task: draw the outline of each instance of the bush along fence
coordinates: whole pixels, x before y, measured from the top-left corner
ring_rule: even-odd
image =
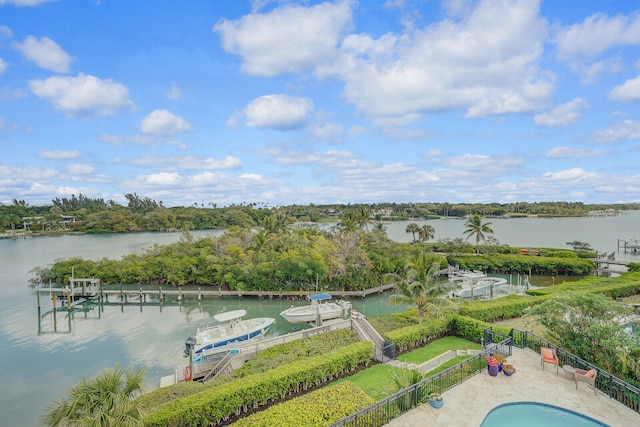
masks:
[[[431,393],[441,393],[448,390],[487,369],[486,354],[478,354],[437,374],[433,375],[362,410],[330,425],[330,427],[340,427],[344,426],[355,427],[361,426],[378,427],[385,425],[395,418],[428,401]]]
[[[272,403],[284,400],[290,396],[316,388],[340,377],[352,373],[359,367],[365,367],[372,363],[373,355],[373,345],[366,341],[350,345],[327,354],[281,366],[259,374],[250,375],[239,381],[235,381],[186,397],[174,400],[160,407],[145,418],[145,426],[214,426],[224,424],[235,416],[240,416]]]
[[[595,382],[596,388],[604,394],[626,406],[635,412],[640,414],[640,389],[611,374],[604,370],[557,346],[552,343],[529,332],[516,330],[515,329],[510,333],[514,340],[514,345],[523,348],[528,348],[536,352],[540,352],[540,347],[547,347],[555,349],[559,360],[559,366],[569,365],[575,368],[586,370],[594,369],[597,373]]]
[[[483,342],[483,352],[428,378],[410,387],[400,391],[360,411],[334,423],[330,427],[356,426],[379,427],[388,423],[393,419],[428,401],[430,393],[442,393],[460,384],[487,369],[486,356],[499,350],[510,355],[512,345],[539,353],[541,347],[555,348],[561,365],[566,364],[585,370],[593,369],[597,371],[596,389],[640,414],[640,390],[632,385],[589,363],[575,355],[531,333],[514,329],[505,332],[503,327],[496,331],[483,322],[461,316],[455,316],[452,320],[452,329],[455,335],[474,340]]]

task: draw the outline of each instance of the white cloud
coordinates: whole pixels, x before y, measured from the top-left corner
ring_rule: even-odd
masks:
[[[460,172],[464,171],[468,173],[477,174],[485,176],[501,176],[522,166],[523,160],[517,157],[511,157],[503,155],[499,156],[495,156],[471,154],[464,154],[464,155],[443,159],[442,163],[452,169]]]
[[[6,87],[2,87],[1,89],[0,87],[0,100],[12,100],[26,97],[28,95],[20,89],[10,89]]]
[[[596,157],[607,154],[607,151],[603,150],[577,149],[579,148],[564,146],[557,146],[549,150],[545,153],[545,157],[550,158],[585,158]]]
[[[311,99],[281,95],[266,95],[255,99],[246,106],[243,111],[247,119],[247,125],[251,127],[272,129],[279,130],[289,130],[298,129],[304,127],[307,122],[310,113],[313,109],[313,103]]]
[[[467,117],[480,117],[492,114],[523,113],[538,109],[549,97],[553,88],[553,75],[538,70],[537,63],[541,57],[547,32],[546,22],[539,15],[539,1],[508,1],[481,2],[462,20],[443,20],[423,28],[397,36],[387,34],[373,41],[369,35],[351,35],[345,38],[341,46],[343,55],[341,61],[320,71],[327,74],[334,74],[345,80],[345,97],[361,111],[372,116],[397,116],[462,108],[467,108]]]
[[[70,70],[70,64],[72,60],[71,56],[64,51],[60,46],[48,37],[42,37],[38,40],[35,36],[29,36],[21,43],[17,42],[13,43],[14,48],[20,51],[28,60],[34,62],[38,67],[59,73],[68,73]]]
[[[226,123],[226,125],[230,128],[238,130],[241,126],[241,123],[240,123],[243,116],[242,112],[238,110],[235,110],[233,114],[229,117]]]
[[[589,107],[587,103],[579,97],[571,101],[553,108],[551,111],[535,115],[533,119],[536,125],[542,127],[553,127],[564,126],[575,123],[581,116],[581,111]]]
[[[436,160],[441,158],[444,156],[444,152],[442,150],[438,149],[431,149],[424,154],[425,159]]]
[[[597,174],[583,170],[582,168],[574,168],[556,172],[548,172],[543,174],[540,178],[541,181],[559,183],[564,184],[581,185],[590,185],[597,182],[599,179]]]
[[[148,185],[155,186],[163,186],[167,185],[169,186],[176,185],[182,182],[183,180],[179,173],[175,172],[171,173],[161,172],[163,173],[153,174],[149,175],[144,178],[143,182]]]
[[[62,150],[49,150],[47,151],[42,151],[38,153],[38,157],[44,159],[59,160],[63,160],[77,158],[81,156],[81,152],[77,150],[66,151]]]
[[[8,66],[6,62],[1,58],[0,59],[0,75],[2,75]]]
[[[192,129],[190,124],[183,118],[175,115],[166,109],[157,109],[152,112],[143,118],[140,124],[140,129],[144,134],[161,135],[173,135],[189,131]]]
[[[626,80],[624,84],[612,88],[608,94],[608,98],[615,101],[624,101],[622,102],[635,101],[640,100],[640,75],[634,78]]]
[[[11,39],[13,36],[13,34],[10,28],[5,25],[0,25],[0,38],[2,38]]]
[[[332,143],[342,142],[344,131],[344,127],[340,124],[329,122],[317,124],[310,126],[309,130],[314,137],[321,140]]]
[[[83,164],[71,164],[66,167],[68,168],[67,169],[68,173],[75,175],[86,175],[91,174],[96,170],[91,166]]]
[[[172,84],[166,95],[167,97],[168,98],[174,100],[182,98],[182,92],[178,85],[174,83],[172,83]]]
[[[58,1],[56,0],[0,0],[0,5],[8,4],[12,4],[19,7],[24,6],[36,6],[45,3],[54,1]]]
[[[352,1],[343,0],[336,3],[325,2],[311,7],[304,7],[293,4],[287,4],[276,8],[267,13],[252,13],[237,20],[221,20],[212,29],[222,37],[222,46],[225,51],[240,55],[243,59],[242,69],[253,75],[273,76],[289,72],[298,73],[315,67],[325,62],[332,61],[337,52],[335,48],[341,35],[352,25]]]
[[[592,138],[595,142],[611,144],[626,140],[636,140],[640,139],[640,122],[628,119],[614,124],[605,130],[597,131],[592,134]]]
[[[241,160],[236,157],[228,155],[224,158],[219,160],[211,157],[183,156],[170,156],[165,157],[153,155],[149,155],[134,159],[131,163],[140,166],[150,166],[158,169],[167,170],[177,169],[178,170],[225,170],[239,169],[242,165]]]
[[[57,110],[64,112],[71,117],[76,116],[93,115],[104,116],[115,115],[119,110],[124,108],[133,109],[134,105],[128,98],[128,90],[125,86],[110,79],[100,79],[93,76],[80,73],[77,77],[66,77],[56,76],[41,80],[33,80],[29,82],[30,90],[37,96],[51,102]]]
[[[635,13],[630,16],[619,15],[611,17],[601,13],[596,13],[586,18],[583,22],[559,29],[555,37],[557,45],[559,59],[569,62],[577,62],[588,61],[615,46],[634,45],[640,44],[640,14]]]

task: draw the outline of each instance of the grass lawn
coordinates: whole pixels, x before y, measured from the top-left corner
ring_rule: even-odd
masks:
[[[464,355],[460,356],[457,356],[446,362],[434,369],[428,372],[427,372],[426,376],[431,376],[436,374],[469,358],[473,356],[471,355]]]
[[[353,383],[369,396],[377,400],[380,400],[392,394],[396,391],[393,387],[390,377],[393,371],[401,371],[402,368],[395,367],[384,364],[378,364],[357,373],[339,381],[349,381]],[[422,363],[450,350],[481,349],[481,345],[458,337],[446,337],[434,341],[423,347],[397,357],[397,360],[418,364]],[[428,375],[432,375],[458,363],[471,356],[458,356],[428,373]]]
[[[347,378],[342,379],[336,382],[337,383],[344,381],[350,381],[363,391],[367,395],[377,400],[380,400],[392,394],[396,391],[392,387],[392,382],[390,378],[391,372],[401,370],[401,368],[383,364],[379,364],[361,371]]]
[[[423,347],[401,355],[396,358],[398,360],[409,363],[421,364],[450,350],[482,349],[481,345],[458,337],[445,337],[434,341]]]

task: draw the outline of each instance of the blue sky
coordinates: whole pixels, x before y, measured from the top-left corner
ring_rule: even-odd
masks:
[[[270,206],[338,203],[576,201],[591,203],[640,202],[640,6],[636,1],[428,0],[347,1],[97,0],[0,0],[0,204],[21,198],[31,205],[48,204],[55,198],[81,194],[126,204],[125,193],[136,193],[170,206],[214,203],[218,206],[254,202]]]

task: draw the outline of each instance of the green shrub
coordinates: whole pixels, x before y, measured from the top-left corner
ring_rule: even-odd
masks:
[[[301,426],[316,427],[323,427],[333,423],[373,404],[376,402],[348,380],[339,384],[323,388],[283,403],[278,404],[263,411],[239,420],[231,425],[235,427],[269,427],[273,426],[286,427],[297,427]]]
[[[425,318],[422,324],[413,325],[404,327],[397,330],[391,331],[385,334],[385,338],[389,340],[395,344],[396,354],[402,353],[417,347],[420,347],[438,338],[448,335],[450,332],[448,324],[448,319],[431,319]]]
[[[588,259],[533,256],[515,255],[486,255],[476,256],[452,255],[447,258],[450,265],[459,265],[460,269],[465,270],[476,270],[495,273],[515,273],[528,274],[582,276],[590,273],[594,268],[593,262]]]
[[[255,409],[272,401],[277,401],[295,393],[299,393],[326,383],[336,378],[354,371],[357,367],[369,365],[373,357],[373,345],[365,341],[342,348],[326,354],[284,365],[259,374],[255,374],[244,377],[241,381],[233,381],[204,391],[191,396],[174,400],[162,406],[147,416],[145,426],[198,426],[217,425],[228,420],[233,416]]]
[[[520,317],[524,314],[526,308],[544,301],[546,297],[535,298],[512,295],[507,297],[501,298],[495,300],[475,301],[460,307],[459,314],[487,322],[492,322]]]

